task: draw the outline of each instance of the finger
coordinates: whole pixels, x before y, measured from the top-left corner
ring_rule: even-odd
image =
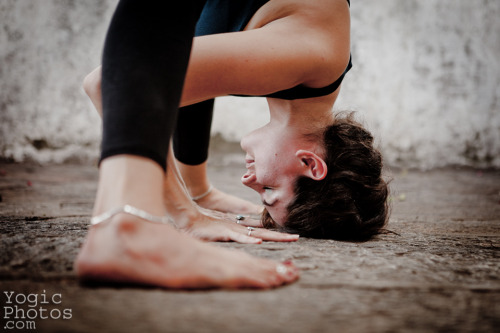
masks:
[[[258,228],[262,228],[262,223],[258,220],[248,218],[237,224],[243,225],[241,226],[246,226]]]
[[[261,239],[266,241],[287,242],[293,242],[298,240],[300,235],[296,234],[291,234],[278,232],[265,229],[262,229],[258,228],[260,229],[256,229],[252,232],[252,236],[261,238]]]
[[[239,243],[246,244],[260,244],[262,243],[262,239],[257,237],[249,236],[240,232],[235,231],[231,231],[229,234],[229,238],[234,241]]]
[[[233,221],[240,225],[245,226],[260,228],[262,227],[262,224],[260,220],[252,218],[252,217],[240,215],[236,215],[238,216],[235,216]]]

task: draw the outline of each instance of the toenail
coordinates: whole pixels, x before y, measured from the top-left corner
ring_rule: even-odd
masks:
[[[276,272],[281,275],[286,275],[288,273],[288,269],[285,265],[281,264],[278,264],[276,267]]]

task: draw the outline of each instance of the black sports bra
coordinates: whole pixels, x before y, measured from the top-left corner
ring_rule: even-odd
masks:
[[[197,23],[195,35],[200,36],[220,33],[242,31],[247,24],[258,9],[270,0],[207,0],[200,17]],[[292,88],[265,95],[262,97],[268,97],[284,99],[288,100],[310,98],[328,95],[336,90],[340,85],[345,75],[352,67],[352,57],[350,57],[348,65],[342,75],[330,85],[320,88],[312,88],[301,85],[296,86]],[[238,96],[251,96],[249,95],[235,95]],[[349,5],[351,1],[347,0]]]
[[[291,88],[263,96],[265,97],[269,97],[289,100],[298,99],[310,98],[324,96],[332,93],[337,90],[341,83],[346,73],[352,68],[351,56],[349,62],[345,70],[339,78],[331,84],[325,87],[317,88],[313,88],[300,85]]]

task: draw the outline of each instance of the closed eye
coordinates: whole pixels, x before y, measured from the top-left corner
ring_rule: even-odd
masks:
[[[271,204],[267,202],[264,200],[262,200],[262,204],[267,207],[271,207],[275,204],[273,203]]]
[[[272,188],[268,186],[264,186],[263,188],[265,192],[267,195],[271,195],[273,190]],[[274,202],[272,203],[267,202],[264,198],[262,201],[262,202],[264,206],[268,207],[272,207],[274,204]]]

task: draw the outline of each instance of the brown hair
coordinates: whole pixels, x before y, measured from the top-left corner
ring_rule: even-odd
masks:
[[[381,153],[373,145],[373,137],[364,127],[353,119],[353,113],[337,113],[334,123],[326,128],[323,135],[326,156],[325,161],[328,168],[327,176],[323,179],[318,181],[305,177],[299,177],[296,181],[294,189],[295,193],[295,200],[287,207],[288,217],[282,231],[296,233],[308,237],[358,241],[364,241],[381,232],[386,224],[389,216],[388,197],[389,193],[388,186],[382,175],[383,166]],[[265,227],[277,227],[268,212],[264,211],[262,222]]]

